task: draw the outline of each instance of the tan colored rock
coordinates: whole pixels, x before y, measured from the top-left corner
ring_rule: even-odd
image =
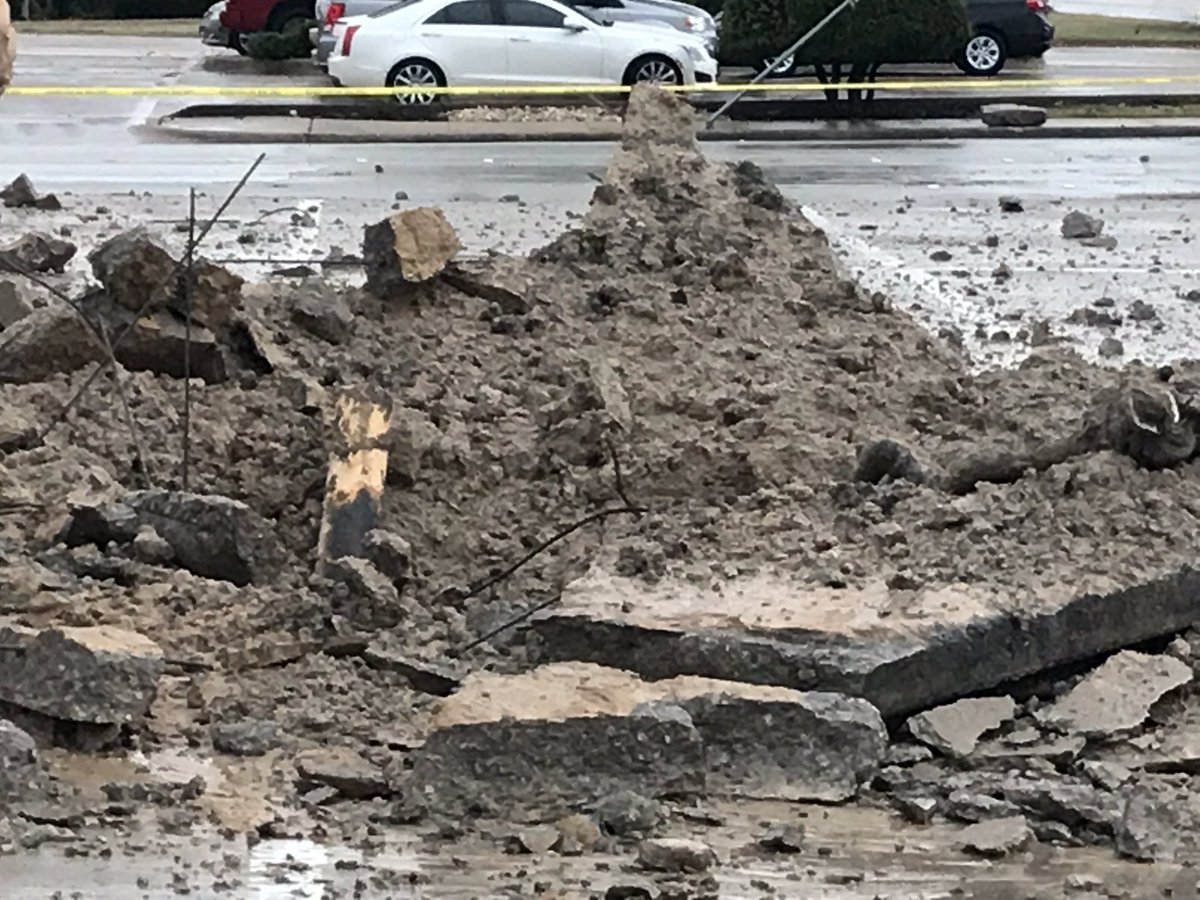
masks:
[[[462,248],[456,233],[439,208],[423,207],[401,212],[366,228],[363,246],[363,260],[367,275],[367,287],[374,295],[387,299],[401,298],[415,284],[425,282],[439,274]]]

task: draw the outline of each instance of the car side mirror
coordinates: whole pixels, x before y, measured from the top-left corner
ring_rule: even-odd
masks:
[[[567,22],[562,26],[564,30],[576,34],[584,32],[588,30],[586,26],[578,23],[573,23]]]

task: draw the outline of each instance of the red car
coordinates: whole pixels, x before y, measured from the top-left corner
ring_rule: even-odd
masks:
[[[315,15],[314,10],[314,0],[227,0],[225,8],[220,17],[220,23],[234,36],[267,30],[272,31],[282,31],[289,22],[298,19],[313,19]],[[236,45],[231,39],[231,45]]]

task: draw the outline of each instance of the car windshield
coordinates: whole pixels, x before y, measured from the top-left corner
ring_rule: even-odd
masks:
[[[389,14],[397,10],[421,1],[423,0],[400,0],[400,2],[392,3],[373,12],[368,14],[368,17],[373,18],[381,17]]]

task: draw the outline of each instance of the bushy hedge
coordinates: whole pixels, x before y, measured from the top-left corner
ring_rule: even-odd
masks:
[[[200,18],[215,0],[33,0],[30,4],[30,16],[36,19],[60,18],[127,19]],[[23,10],[22,0],[9,0],[14,16],[21,15]]]
[[[309,29],[317,24],[314,20],[298,19],[292,21],[280,32],[263,31],[250,35],[247,39],[246,47],[248,55],[253,58],[267,60],[283,60],[309,57],[314,49],[308,35]]]
[[[854,66],[951,61],[969,40],[970,26],[963,0],[860,0],[855,8],[845,11],[798,53],[796,65],[839,64]],[[721,61],[727,65],[759,66],[764,59],[776,56],[838,6],[840,0],[725,0],[721,36]]]

